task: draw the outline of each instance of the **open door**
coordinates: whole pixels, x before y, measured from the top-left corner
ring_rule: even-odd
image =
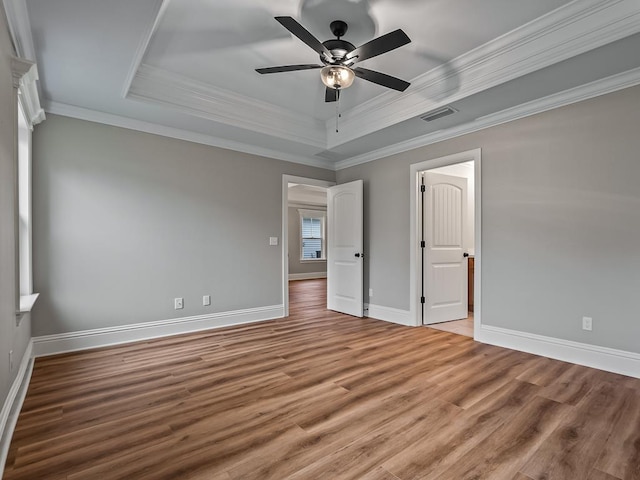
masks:
[[[327,191],[327,308],[333,310],[358,317],[363,317],[363,183],[361,179],[352,182],[331,187]]]
[[[423,290],[424,294],[423,315],[423,325],[467,318],[468,313],[467,280],[467,261],[464,242],[467,213],[467,178],[424,172],[424,186],[423,223],[424,229]]]

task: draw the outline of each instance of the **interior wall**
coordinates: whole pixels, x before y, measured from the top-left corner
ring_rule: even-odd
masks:
[[[282,304],[282,250],[280,246],[269,246],[269,237],[280,237],[282,230],[282,175],[286,174],[334,181],[335,172],[65,117],[49,115],[47,120],[34,130],[33,172],[34,190],[34,287],[41,295],[33,313],[34,336],[53,334]],[[174,310],[175,297],[184,297],[184,310]],[[211,295],[212,306],[202,306],[202,295]]]
[[[5,403],[11,386],[17,374],[20,363],[30,339],[30,318],[28,314],[23,317],[19,326],[16,325],[16,280],[17,276],[16,253],[16,244],[17,172],[17,94],[13,86],[11,59],[13,52],[4,10],[0,7],[0,286],[0,407]],[[13,352],[13,369],[9,360],[9,352]]]
[[[288,232],[289,274],[295,274],[326,273],[327,269],[326,260],[317,260],[301,262],[300,257],[301,252],[300,237],[300,220],[299,209],[302,208],[308,210],[321,210],[326,212],[326,208],[319,207],[318,205],[301,205],[293,207],[288,206]]]
[[[482,324],[640,353],[640,324],[637,320],[637,293],[640,289],[640,171],[638,156],[640,149],[640,85],[610,94],[336,172],[338,184],[361,178],[365,183],[365,235],[368,253],[365,283],[374,287],[377,305],[409,310],[409,218],[410,164],[481,147],[482,153]],[[582,316],[593,317],[593,331],[581,330]]]

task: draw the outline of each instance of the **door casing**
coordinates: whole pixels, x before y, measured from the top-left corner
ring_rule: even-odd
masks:
[[[328,188],[335,185],[335,182],[317,179],[288,175],[284,174],[282,177],[282,230],[281,235],[282,257],[282,292],[284,316],[289,316],[289,282],[288,278],[289,274],[288,247],[288,183],[296,183],[306,185],[319,186]]]
[[[420,172],[431,169],[474,160],[475,213],[475,239],[474,243],[475,255],[474,300],[474,338],[481,329],[481,267],[482,263],[481,256],[481,216],[482,212],[481,205],[481,150],[479,148],[417,163],[410,166],[410,233],[409,237],[410,243],[409,247],[410,257],[410,318],[413,325],[418,326],[422,325],[420,295],[421,290],[420,237],[422,222],[422,215],[419,192],[420,184]]]

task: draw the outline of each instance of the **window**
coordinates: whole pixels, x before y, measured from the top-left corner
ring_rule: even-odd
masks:
[[[303,261],[325,260],[326,256],[325,251],[325,226],[326,212],[317,210],[299,210],[301,230],[301,252],[300,259]]]
[[[21,102],[19,100],[18,105],[18,210],[18,254],[19,276],[20,313],[30,311],[38,295],[33,293],[32,270],[31,197],[31,130]]]
[[[30,130],[22,107],[18,101],[18,214],[18,224],[20,279],[20,296],[28,295],[32,294],[31,271],[30,266],[31,262],[30,219],[31,215],[30,194],[30,138]]]
[[[37,83],[38,75],[36,63],[13,56],[11,60],[13,83],[15,88],[17,108],[17,152],[16,150],[18,200],[15,213],[17,229],[16,261],[16,304],[17,324],[19,324],[23,314],[30,311],[39,294],[33,294],[32,269],[32,243],[31,220],[32,209],[31,202],[32,194],[31,173],[32,127],[45,119],[45,114],[40,105]]]

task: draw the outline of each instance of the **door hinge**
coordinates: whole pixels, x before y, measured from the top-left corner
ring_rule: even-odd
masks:
[[[423,183],[420,187],[420,192],[424,192],[423,193],[426,191],[426,187]]]
[[[421,304],[424,304],[425,302],[425,298],[423,295],[421,298]]]
[[[424,240],[420,242],[420,246],[421,248],[425,248],[426,247],[426,243]]]

